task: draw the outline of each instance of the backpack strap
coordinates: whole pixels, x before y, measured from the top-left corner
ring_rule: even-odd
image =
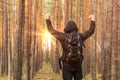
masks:
[[[68,38],[67,40],[69,44],[70,43],[72,38],[72,33],[71,33]]]

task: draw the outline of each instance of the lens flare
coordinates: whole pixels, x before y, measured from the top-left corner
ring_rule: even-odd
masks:
[[[50,33],[46,30],[42,30],[44,31],[40,33],[38,33],[38,36],[41,36],[42,40],[42,45],[45,50],[49,50],[50,52],[51,48],[51,41],[52,37]]]
[[[46,38],[51,39],[51,34],[47,32],[45,33],[44,34],[45,39]]]

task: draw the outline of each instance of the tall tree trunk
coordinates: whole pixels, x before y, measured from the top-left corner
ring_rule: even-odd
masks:
[[[4,4],[2,2],[2,44],[1,57],[1,76],[3,76],[4,70],[4,56],[3,47],[4,37],[3,33],[4,35],[4,28],[3,30],[4,26]]]
[[[93,43],[92,41],[93,45],[92,43],[93,47],[92,51],[93,51],[92,55],[93,59],[92,57],[93,60],[92,65],[92,70],[93,68],[92,73],[92,80],[96,80],[96,31],[93,35]],[[92,15],[93,13],[96,17],[96,12],[97,4],[97,0],[92,0]]]
[[[8,17],[7,10],[8,12],[7,6],[8,5],[4,4],[4,44],[3,42],[4,46],[3,48],[4,52],[4,60],[5,62],[4,67],[4,71],[5,75],[8,75],[8,45],[7,47],[8,41]],[[5,0],[5,3],[7,3],[7,0]]]
[[[102,80],[110,80],[111,78],[111,66],[110,68],[111,64],[111,38],[110,40],[111,33],[112,21],[113,23],[112,19],[113,11],[112,13],[113,5],[112,7],[113,0],[109,0],[108,2],[107,11],[107,18],[106,29],[105,27],[106,33],[105,31],[106,35],[105,33],[105,39],[104,44],[105,42],[104,47],[104,56],[103,54],[104,58],[103,56],[104,60],[103,65],[102,76]]]
[[[11,10],[11,2],[9,0],[8,2],[10,5],[8,7],[8,42],[7,46],[8,50],[8,80],[11,80],[12,73],[11,75],[12,71],[11,73],[12,69],[12,65],[11,67],[12,61],[12,55],[11,48],[12,50],[11,45],[11,28],[10,24],[11,20],[10,22],[11,18],[10,15],[11,17],[10,10],[11,12],[10,8]]]
[[[69,13],[68,17],[69,15],[69,20],[73,19],[72,18],[72,5],[73,1],[72,3],[73,0],[69,0]]]
[[[55,1],[55,25],[57,30],[61,29],[60,28],[60,0],[56,0],[58,1]],[[55,55],[55,72],[58,73],[59,73],[59,66],[58,59],[60,55],[59,48],[57,47],[60,47],[59,44],[58,40],[56,40],[56,44]]]
[[[30,75],[30,66],[31,68],[30,63],[30,59],[31,51],[30,53],[31,48],[30,50],[31,42],[31,33],[30,20],[29,22],[30,18],[30,10],[31,10],[30,6],[30,2],[27,0],[25,2],[25,21],[24,34],[24,61],[25,59],[24,66],[24,71],[23,71],[25,75],[24,80],[31,80]]]
[[[118,44],[117,48],[118,46],[117,55],[117,59],[116,57],[117,61],[117,65],[116,63],[117,67],[116,65],[117,69],[116,67],[117,73],[117,74],[116,78],[117,76],[116,80],[119,80],[120,78],[120,52],[119,54],[120,50],[120,24],[119,26],[120,20],[120,0],[118,0],[117,6],[118,5],[117,7],[118,13],[117,12],[118,18],[118,23],[117,21],[118,25],[117,23],[118,29],[118,33],[117,34],[118,40]]]
[[[113,4],[112,2],[113,6],[113,16],[112,20],[113,18],[113,23],[111,29],[112,27],[111,36],[111,46],[112,44],[111,48],[112,46],[111,50],[112,48],[111,54],[111,58],[112,56],[111,61],[111,74],[112,72],[111,76],[111,80],[117,80],[117,68],[116,70],[117,64],[117,58],[118,54],[117,56],[118,50],[117,52],[118,46],[118,34],[117,36],[118,30],[118,7],[117,9],[118,5],[116,5],[118,2],[118,0],[113,0]]]
[[[103,70],[104,66],[104,58],[105,60],[104,56],[104,54],[105,56],[104,51],[105,53],[104,48],[105,36],[102,35],[105,35],[105,30],[107,17],[106,16],[107,12],[106,5],[107,7],[106,0],[104,1],[105,0],[101,0],[100,5],[100,9],[101,13],[100,11],[100,16],[102,16],[100,19],[100,25],[101,29],[100,27],[101,37],[101,46],[100,44],[101,47],[100,52],[100,56],[98,66],[99,73],[103,73],[102,72],[104,69]],[[102,65],[102,67],[99,66]],[[103,4],[105,5],[102,5]]]
[[[31,39],[32,40],[31,47],[31,57],[32,55],[31,60],[31,79],[33,79],[33,77],[35,74],[35,53],[36,39],[36,11],[35,13],[36,9],[36,0],[35,0],[31,1],[32,8],[31,6],[32,9],[31,12],[31,32],[32,30]]]
[[[83,22],[83,14],[82,16],[83,10],[82,12],[83,8],[83,4],[82,6],[83,2],[83,0],[76,0],[76,14],[75,18],[78,28],[79,26],[79,31],[82,32],[82,30],[83,24],[82,26]]]
[[[40,5],[40,9],[39,12],[40,10],[39,15],[39,21],[38,19],[39,22],[37,23],[41,23],[38,25],[42,27],[39,27],[38,31],[39,29],[39,33],[42,33],[43,25],[44,27],[44,21],[43,23],[44,19],[44,15],[43,17],[44,11],[43,7],[44,9],[44,0],[40,0],[39,3],[40,1],[39,7]],[[42,68],[43,55],[42,42],[42,37],[39,37],[40,44],[38,45],[42,47],[39,47],[40,57],[40,67]]]
[[[69,14],[68,16],[69,8],[69,0],[64,0],[65,2],[65,14],[64,12],[65,16],[64,15],[65,19],[65,25],[66,25],[69,19]]]
[[[25,9],[25,1],[23,0],[18,0],[16,3],[17,6],[16,11],[16,15],[18,15],[18,17],[16,17],[16,23],[17,21],[16,26],[14,41],[15,42],[14,45],[15,49],[14,47],[15,51],[14,49],[14,80],[22,80],[22,70],[23,56],[23,39],[22,41],[23,37],[22,34],[23,36],[23,30],[25,22],[24,17],[25,19],[24,15],[25,17],[25,11],[24,13]]]

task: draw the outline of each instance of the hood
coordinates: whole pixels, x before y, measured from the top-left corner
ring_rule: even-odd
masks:
[[[65,33],[70,33],[74,31],[78,32],[78,28],[76,23],[72,20],[68,21],[68,22],[65,27],[64,30]]]

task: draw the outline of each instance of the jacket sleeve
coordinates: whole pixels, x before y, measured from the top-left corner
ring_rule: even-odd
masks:
[[[56,30],[52,27],[52,24],[50,19],[47,19],[46,22],[48,31],[55,37],[60,40],[64,39],[65,37],[65,33],[60,32]]]
[[[91,21],[91,24],[89,30],[81,34],[83,38],[83,42],[84,41],[88,38],[94,33],[95,29],[95,21]]]

